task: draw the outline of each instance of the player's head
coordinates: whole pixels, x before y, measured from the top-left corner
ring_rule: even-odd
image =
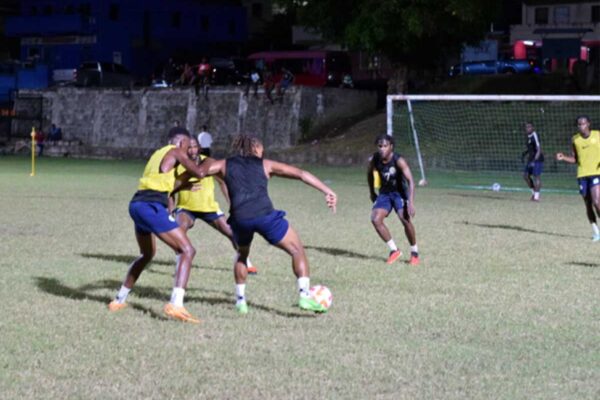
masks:
[[[179,127],[171,128],[168,134],[168,140],[169,144],[175,145],[177,147],[184,147],[186,150],[189,145],[189,141],[191,136],[189,132],[185,128]]]
[[[393,152],[394,146],[394,140],[392,136],[386,134],[382,134],[376,137],[375,144],[378,149],[379,154],[382,158],[386,158]]]
[[[199,156],[200,148],[197,138],[193,136],[191,136],[189,140],[189,146],[187,150],[188,157],[193,161],[197,161]]]
[[[250,135],[244,134],[240,134],[233,139],[232,146],[232,150],[234,153],[244,157],[256,156],[257,157],[262,158],[264,150],[263,144],[257,137]]]
[[[576,124],[579,131],[579,132],[584,133],[589,133],[591,122],[590,118],[586,115],[581,115],[576,118]]]
[[[528,122],[525,122],[523,126],[524,126],[525,133],[529,135],[530,134],[533,132],[534,132],[535,128],[532,122],[526,121]]]

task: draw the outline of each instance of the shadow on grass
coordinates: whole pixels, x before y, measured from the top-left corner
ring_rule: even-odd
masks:
[[[475,193],[463,194],[453,193],[449,193],[448,196],[460,197],[469,198],[480,198],[484,199],[501,200],[516,201],[520,202],[524,200],[516,198],[490,194]]]
[[[578,266],[590,268],[596,268],[600,267],[600,264],[596,263],[580,262],[571,262],[566,265],[569,265]]]
[[[474,223],[467,221],[463,221],[457,222],[465,225],[470,225],[485,228],[497,229],[510,230],[521,232],[541,234],[551,236],[561,237],[568,238],[581,238],[581,236],[572,235],[555,233],[530,229],[519,226],[500,224],[488,224]]]
[[[36,286],[43,291],[49,294],[75,300],[92,300],[106,305],[114,298],[106,296],[93,294],[89,291],[111,289],[115,290],[121,285],[121,281],[106,279],[73,288],[65,285],[55,278],[39,277],[35,277],[35,282]],[[166,293],[155,288],[146,286],[136,285],[134,289],[137,297],[142,298],[148,298],[160,301],[168,298]],[[204,303],[210,305],[228,305],[234,308],[230,298],[187,295],[186,302]],[[248,304],[253,308],[288,318],[296,318],[315,317],[315,314],[304,314],[300,312],[287,312],[275,309],[254,303],[250,302]],[[164,321],[171,320],[147,307],[145,307],[134,302],[128,302],[129,306],[133,309],[149,314],[151,318]],[[188,289],[188,294],[193,291]]]
[[[318,246],[314,246],[304,245],[305,249],[310,249],[315,250],[334,256],[341,256],[345,257],[356,258],[366,260],[380,260],[380,257],[370,256],[342,249],[322,247]]]
[[[97,259],[105,261],[109,261],[123,263],[128,265],[132,263],[136,258],[135,256],[115,255],[94,253],[80,253],[79,255],[85,258],[90,258]],[[174,269],[175,265],[175,256],[172,261],[168,261],[153,259],[145,270],[147,272],[158,274],[170,274],[168,273],[151,270],[151,268],[154,265],[168,266]],[[229,272],[232,271],[232,268],[212,267],[204,266],[192,265],[192,268],[197,269],[210,270],[221,271],[225,271]]]

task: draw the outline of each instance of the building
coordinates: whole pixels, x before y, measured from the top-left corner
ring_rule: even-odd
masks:
[[[540,0],[528,0],[522,2],[521,11],[521,23],[510,26],[510,41],[515,59],[536,59],[542,61],[546,70],[553,71],[559,69],[572,69],[573,64],[579,59],[591,63],[600,63],[600,1]]]
[[[20,16],[6,18],[6,35],[20,38],[21,60],[37,60],[48,65],[50,70],[74,68],[86,61],[101,61],[121,64],[133,72],[139,79],[146,79],[158,72],[170,57],[178,58],[182,61],[196,62],[201,56],[225,55],[238,54],[247,39],[247,26],[246,9],[237,1],[158,0],[21,0]]]

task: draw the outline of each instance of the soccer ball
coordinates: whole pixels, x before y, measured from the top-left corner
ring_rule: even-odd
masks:
[[[501,189],[501,185],[498,183],[493,183],[492,186],[492,190],[496,192],[500,191]]]
[[[317,285],[310,288],[309,292],[311,297],[327,309],[331,307],[333,299],[332,293],[326,286],[322,285]]]

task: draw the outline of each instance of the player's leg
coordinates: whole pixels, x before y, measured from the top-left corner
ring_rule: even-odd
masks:
[[[411,256],[409,262],[410,265],[418,265],[420,261],[419,258],[419,252],[416,237],[416,231],[414,225],[406,207],[404,207],[398,212],[398,216],[403,225],[406,237],[410,245],[411,252]]]
[[[156,248],[155,237],[150,233],[142,233],[136,232],[136,239],[140,250],[140,254],[130,265],[121,287],[118,292],[114,300],[109,303],[108,307],[110,311],[118,311],[126,307],[127,303],[126,302],[128,295],[139,277],[145,268],[151,261],[155,254]]]
[[[238,251],[238,247],[235,241],[233,236],[233,232],[224,215],[220,215],[216,213],[210,213],[208,218],[204,220],[213,228],[229,239],[237,255]],[[249,256],[246,261],[247,266],[249,274],[257,274],[257,268],[251,263]],[[217,216],[217,219],[213,219],[214,216]]]
[[[534,167],[532,171],[533,191],[533,195],[532,200],[535,201],[539,201],[540,199],[541,181],[541,176],[543,169],[543,162],[535,162]]]
[[[176,221],[179,226],[186,232],[193,227],[195,222],[195,218],[188,213],[188,212],[183,209],[177,209],[175,213],[176,215]]]
[[[582,178],[578,180],[580,188],[580,193],[582,196],[586,209],[586,213],[588,220],[592,226],[593,234],[592,241],[600,241],[600,229],[597,224],[596,215],[594,211],[593,198],[594,189],[591,185],[594,179]],[[595,196],[598,197],[598,191]],[[596,187],[596,191],[599,189]]]
[[[236,309],[241,314],[248,314],[248,308],[245,295],[245,290],[248,271],[247,262],[250,250],[250,244],[245,246],[240,246],[237,255],[234,265],[235,292],[236,294]]]
[[[588,218],[592,224],[592,227],[594,232],[593,237],[593,241],[600,241],[600,231],[598,228],[596,221],[596,215],[600,216],[600,184],[594,184],[590,189],[588,204],[586,205],[586,209],[588,209]],[[596,180],[596,177],[592,181]]]
[[[390,251],[387,261],[389,265],[399,258],[402,254],[395,243],[389,230],[384,222],[385,219],[389,214],[392,208],[390,195],[385,194],[380,194],[377,198],[371,212],[371,222],[379,236],[388,246]]]

